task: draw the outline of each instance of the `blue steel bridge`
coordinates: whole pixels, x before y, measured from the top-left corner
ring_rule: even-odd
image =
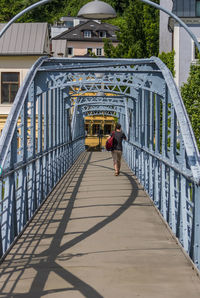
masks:
[[[142,59],[106,59],[86,58],[60,59],[42,57],[33,65],[18,92],[4,128],[0,140],[0,164],[1,168],[0,185],[0,253],[4,264],[18,241],[23,238],[24,233],[50,197],[56,197],[55,188],[66,175],[73,177],[71,172],[85,155],[85,140],[84,117],[90,115],[107,115],[117,117],[127,137],[127,141],[123,143],[124,148],[123,155],[128,171],[134,175],[137,181],[163,218],[163,222],[167,222],[175,239],[178,239],[186,255],[190,257],[195,266],[200,270],[200,157],[192,129],[182,99],[169,70],[158,58]],[[88,295],[83,293],[87,297],[103,297],[90,289]],[[100,162],[101,158],[109,159],[109,153],[101,152],[98,156]],[[103,186],[99,184],[100,190],[99,194],[103,196]],[[70,197],[66,210],[72,203]],[[103,165],[101,169],[106,169],[107,165]],[[91,187],[94,182],[91,175]],[[21,295],[15,297],[29,297]]]

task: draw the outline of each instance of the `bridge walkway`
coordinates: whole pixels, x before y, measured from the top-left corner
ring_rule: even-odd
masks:
[[[92,298],[132,298],[136,297],[149,298],[200,298],[200,280],[190,261],[185,255],[154,207],[151,201],[124,162],[122,166],[122,172],[117,178],[114,174],[110,152],[84,152],[52,192],[11,250],[0,267],[0,297],[9,297],[30,298],[47,297],[60,298],[64,297],[75,298],[83,297]]]

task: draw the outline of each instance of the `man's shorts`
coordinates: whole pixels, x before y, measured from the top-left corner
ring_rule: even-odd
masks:
[[[122,152],[123,151],[118,150],[115,150],[111,151],[112,153],[113,162],[116,163],[120,163],[121,162]]]

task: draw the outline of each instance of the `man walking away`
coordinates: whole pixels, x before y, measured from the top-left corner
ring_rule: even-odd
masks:
[[[116,176],[118,176],[120,172],[121,163],[122,151],[122,141],[123,139],[126,140],[126,137],[124,133],[121,129],[121,124],[117,122],[114,134],[113,144],[113,148],[111,152],[112,154],[113,161],[115,173]],[[112,135],[108,138],[109,139]]]

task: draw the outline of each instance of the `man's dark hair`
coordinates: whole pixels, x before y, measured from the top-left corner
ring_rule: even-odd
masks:
[[[119,130],[121,129],[121,124],[119,123],[116,124],[116,129],[120,129]]]

